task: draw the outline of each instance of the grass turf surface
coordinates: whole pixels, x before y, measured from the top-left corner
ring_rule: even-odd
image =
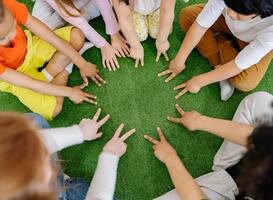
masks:
[[[112,118],[102,129],[104,135],[101,139],[68,148],[61,153],[65,172],[71,176],[77,176],[85,178],[90,181],[95,170],[98,156],[104,145],[112,136],[115,130],[121,122],[125,122],[125,130],[136,128],[138,132],[128,140],[128,150],[125,156],[121,158],[119,166],[117,184],[115,196],[122,200],[148,200],[174,189],[165,166],[153,156],[151,145],[143,139],[143,134],[148,133],[157,138],[156,127],[160,126],[170,142],[175,148],[192,175],[196,177],[210,171],[213,157],[221,144],[221,139],[207,133],[201,132],[191,133],[181,126],[169,123],[165,116],[178,116],[174,106],[177,102],[186,110],[196,110],[206,115],[228,119],[231,119],[239,103],[247,93],[236,92],[228,102],[221,102],[219,95],[220,90],[218,84],[213,84],[204,88],[197,95],[187,94],[178,100],[174,98],[176,93],[171,89],[176,85],[188,80],[193,76],[208,71],[212,69],[204,58],[195,50],[187,60],[187,69],[170,83],[164,84],[164,78],[158,78],[157,74],[165,69],[168,63],[162,58],[159,63],[155,63],[156,52],[153,39],[149,39],[143,43],[145,51],[145,66],[135,69],[133,60],[126,58],[119,59],[121,67],[117,72],[109,72],[102,67],[100,53],[98,49],[93,48],[84,54],[84,57],[98,66],[107,82],[105,86],[99,88],[92,83],[85,90],[98,96],[98,106],[103,109],[103,115],[110,113]],[[87,103],[78,106],[66,99],[62,113],[51,123],[52,127],[68,126],[77,123],[83,118],[92,117],[97,108]],[[182,1],[178,1],[176,8],[176,18],[173,31],[170,37],[171,48],[168,53],[171,59],[175,56],[185,35],[180,29],[177,20],[180,9],[186,6]],[[14,97],[5,93],[0,93],[0,111],[8,111],[30,112]],[[272,64],[256,91],[264,90],[273,93],[272,72]],[[73,86],[81,83],[81,79],[78,71],[75,67],[73,73],[70,78],[69,85]],[[92,21],[93,26],[104,36],[104,26],[101,17]],[[31,1],[25,0],[30,10],[33,4]],[[201,1],[191,1],[191,5]]]

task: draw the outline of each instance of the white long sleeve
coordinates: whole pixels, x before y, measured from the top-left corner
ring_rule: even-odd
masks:
[[[115,187],[119,157],[113,154],[107,153],[101,153],[99,157],[99,162],[98,160],[97,168],[92,181],[86,197],[86,200],[113,200],[114,195]]]
[[[84,142],[83,134],[79,126],[75,125],[70,127],[64,128],[53,128],[40,130],[41,135],[44,140],[46,146],[51,154],[61,150],[67,147],[74,145],[79,144]]]

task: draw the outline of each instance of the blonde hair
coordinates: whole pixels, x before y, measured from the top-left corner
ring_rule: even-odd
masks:
[[[43,183],[44,175],[44,171],[42,167],[43,163],[49,158],[49,154],[38,133],[34,124],[28,117],[13,113],[0,113],[0,195],[0,199],[11,200],[51,200],[56,199],[56,192],[50,191],[50,183],[47,188]]]
[[[58,6],[63,9],[68,16],[74,17],[78,17],[82,15],[82,11],[76,7],[72,1],[73,0],[55,0]],[[66,6],[68,6],[80,13],[79,15],[76,15],[69,11]]]

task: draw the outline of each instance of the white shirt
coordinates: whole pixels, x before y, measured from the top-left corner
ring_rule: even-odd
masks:
[[[130,0],[129,3],[131,9],[138,13],[143,15],[147,15],[159,8],[161,3],[161,0]]]
[[[211,27],[217,20],[222,14],[225,19],[226,23],[233,35],[242,41],[249,43],[250,44],[240,51],[235,60],[235,62],[238,67],[243,70],[248,68],[257,63],[268,53],[273,50],[273,16],[262,18],[258,16],[252,19],[245,21],[234,20],[229,17],[226,12],[227,7],[223,0],[210,0],[205,7],[199,15],[197,19],[197,23],[201,26],[207,28]]]

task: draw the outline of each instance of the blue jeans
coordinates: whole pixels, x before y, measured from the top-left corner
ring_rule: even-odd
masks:
[[[65,188],[66,188],[66,190],[62,192],[59,193],[59,200],[85,200],[85,198],[89,188],[89,184],[84,180],[81,178],[71,178],[64,180],[64,177],[63,172],[60,172],[59,179],[58,177],[59,185],[60,189]],[[27,113],[26,115],[32,118],[33,121],[42,129],[46,129],[50,128],[50,126],[48,122],[41,116],[39,114],[33,113]],[[118,200],[116,199],[114,198],[114,200]],[[56,155],[55,158],[53,159],[56,159]]]

